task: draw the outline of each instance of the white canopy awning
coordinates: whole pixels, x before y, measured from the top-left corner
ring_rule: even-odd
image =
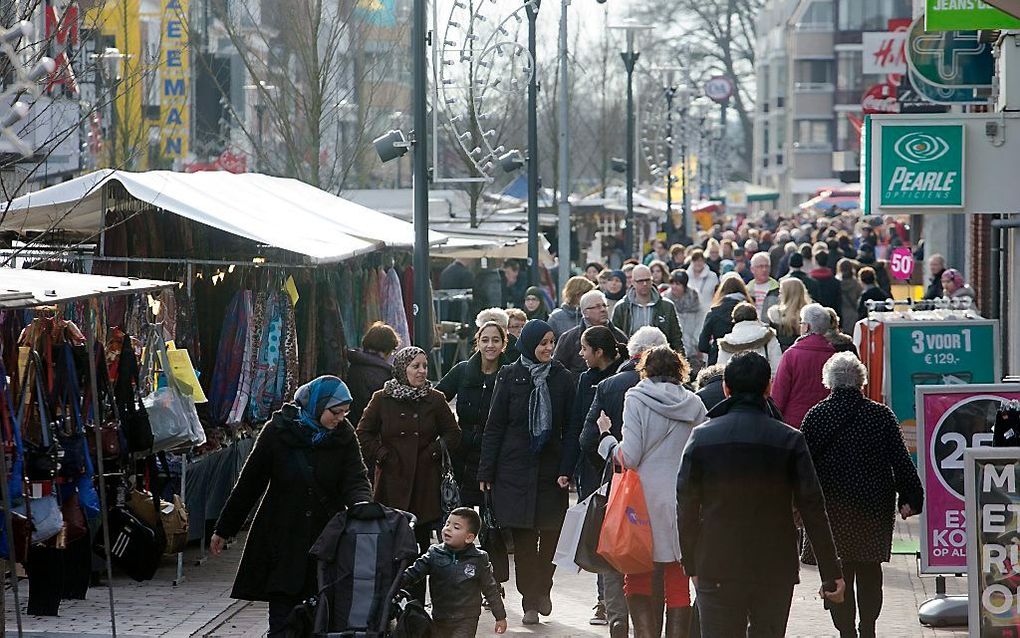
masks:
[[[12,309],[64,303],[84,298],[146,292],[179,285],[178,282],[109,276],[27,269],[0,268],[0,309]]]
[[[111,181],[119,183],[135,198],[194,221],[264,244],[308,256],[315,263],[332,263],[384,247],[412,248],[414,244],[413,225],[341,198],[298,180],[251,173],[206,172],[188,173],[157,171],[137,173],[104,169],[11,200],[5,209],[0,204],[0,229],[20,232],[59,229],[67,231],[97,233],[101,225],[101,186]],[[441,244],[446,238],[439,233],[429,232],[430,244]]]

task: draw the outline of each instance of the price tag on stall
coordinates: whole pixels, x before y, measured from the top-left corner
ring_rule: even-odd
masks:
[[[893,250],[890,260],[890,270],[893,277],[900,280],[909,280],[912,274],[914,266],[914,260],[913,255],[910,249],[905,247],[898,247]]]

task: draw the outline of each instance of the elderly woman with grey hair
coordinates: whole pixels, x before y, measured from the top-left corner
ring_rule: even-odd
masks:
[[[844,603],[830,607],[832,620],[841,637],[875,637],[875,625],[882,606],[882,562],[889,562],[896,511],[905,519],[922,511],[923,489],[900,432],[897,419],[889,407],[866,398],[862,392],[867,377],[865,368],[853,353],[843,352],[831,357],[824,365],[821,374],[822,384],[832,392],[806,414],[801,427],[812,457],[824,495],[831,528],[846,582],[846,595]]]
[[[802,335],[782,356],[773,381],[772,398],[784,417],[782,421],[798,429],[805,414],[829,394],[821,380],[822,367],[836,351],[825,335],[831,328],[830,315],[825,307],[816,302],[803,307],[800,314],[800,328]]]

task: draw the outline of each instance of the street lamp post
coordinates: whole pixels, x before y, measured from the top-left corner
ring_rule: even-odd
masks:
[[[625,31],[626,43],[626,49],[621,54],[627,73],[627,120],[626,143],[626,217],[625,240],[626,249],[632,257],[638,252],[635,245],[633,191],[634,187],[635,169],[634,155],[635,151],[635,123],[633,85],[633,72],[640,55],[636,48],[636,36],[638,32],[652,30],[652,26],[639,24],[636,20],[628,19],[618,25],[609,25],[613,29],[621,29]]]
[[[540,7],[540,0],[528,0],[526,7],[529,28],[528,37],[528,48],[532,61],[532,71],[528,86],[528,246],[529,284],[533,286],[539,285],[539,261],[538,238],[539,223],[538,206],[539,172],[539,162],[537,110],[538,85],[537,76],[537,47],[536,38],[537,18]]]
[[[413,323],[415,344],[430,353],[432,345],[432,303],[429,270],[430,264],[428,229],[428,201],[429,179],[427,137],[427,92],[428,72],[427,41],[430,37],[427,31],[427,0],[414,0],[412,8],[412,95],[413,141],[412,170],[414,249],[412,263],[414,271],[413,278],[413,296],[414,308]]]

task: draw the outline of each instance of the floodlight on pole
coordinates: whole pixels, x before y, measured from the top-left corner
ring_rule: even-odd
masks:
[[[627,159],[626,170],[626,208],[625,253],[629,256],[635,255],[638,251],[635,245],[634,226],[634,206],[633,201],[634,177],[635,121],[633,87],[633,72],[641,53],[637,49],[637,35],[642,32],[652,30],[654,26],[643,24],[631,17],[618,24],[609,25],[609,29],[624,30],[626,41],[626,48],[621,54],[627,73],[627,118],[626,155]]]

